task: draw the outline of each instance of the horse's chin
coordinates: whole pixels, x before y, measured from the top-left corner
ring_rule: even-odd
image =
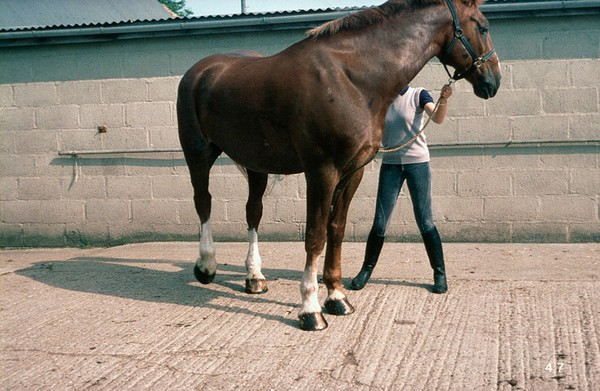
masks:
[[[484,99],[489,99],[495,96],[500,86],[501,79],[499,75],[491,74],[487,73],[478,79],[472,80],[474,79],[468,80],[472,82],[474,94],[478,97]]]
[[[473,89],[476,96],[483,99],[489,99],[495,96],[497,92],[499,87],[499,83],[482,82],[473,86]]]
[[[477,97],[484,99],[487,99],[485,100],[492,98],[495,94],[495,92],[492,96],[492,93],[485,91],[479,90],[474,88],[474,92]]]

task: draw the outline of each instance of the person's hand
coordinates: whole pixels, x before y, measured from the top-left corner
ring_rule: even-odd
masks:
[[[440,94],[440,98],[445,101],[446,100],[452,95],[452,87],[449,85],[444,85],[442,89]]]

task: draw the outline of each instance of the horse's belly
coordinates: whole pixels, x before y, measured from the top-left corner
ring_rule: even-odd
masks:
[[[233,146],[228,143],[223,144],[215,142],[233,161],[242,166],[253,171],[265,173],[280,174],[292,174],[299,173],[304,171],[301,163],[294,151],[286,148],[274,147],[265,142],[263,143],[245,143]]]
[[[252,113],[244,112],[243,104],[228,102],[228,110],[223,110],[212,117],[219,119],[206,124],[203,128],[211,142],[218,146],[221,150],[237,163],[249,169],[259,172],[285,174],[298,173],[303,171],[302,163],[294,146],[288,124],[275,124],[270,120],[264,119],[275,117],[272,113],[257,116]]]

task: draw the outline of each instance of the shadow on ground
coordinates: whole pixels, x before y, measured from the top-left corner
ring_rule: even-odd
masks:
[[[245,266],[226,264],[220,264],[214,282],[204,286],[194,279],[191,263],[174,263],[168,260],[154,259],[136,259],[105,257],[78,257],[67,260],[38,262],[27,268],[16,271],[17,274],[57,288],[149,302],[168,303],[186,306],[211,308],[225,312],[244,313],[279,321],[285,324],[297,327],[297,323],[287,318],[267,313],[259,313],[249,304],[266,303],[289,307],[291,311],[297,308],[299,303],[278,301],[272,291],[259,295],[249,295],[244,292]],[[287,285],[288,289],[298,291],[303,272],[286,269],[262,269],[270,285],[280,284]],[[369,283],[414,287],[431,290],[431,285],[411,282],[372,279]],[[227,299],[231,304],[226,306],[215,303],[219,299]],[[348,287],[351,279],[346,279],[342,282]]]

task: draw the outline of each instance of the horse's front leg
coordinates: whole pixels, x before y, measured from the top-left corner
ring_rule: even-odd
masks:
[[[348,211],[350,203],[362,179],[364,169],[361,168],[339,184],[334,195],[333,202],[333,209],[331,213],[328,225],[327,238],[327,247],[324,266],[323,281],[328,290],[328,295],[325,303],[325,307],[330,314],[337,315],[348,315],[354,312],[354,308],[349,302],[341,283],[342,270],[341,269],[341,255],[342,245],[344,237]]]
[[[245,292],[251,294],[258,294],[268,292],[267,282],[261,270],[262,262],[259,252],[258,241],[258,228],[262,215],[263,209],[262,198],[265,191],[268,179],[268,175],[247,170],[249,189],[249,195],[246,207],[246,216],[248,227],[248,233],[249,247],[245,263],[247,274],[245,282]]]
[[[318,298],[318,258],[325,246],[327,220],[329,215],[334,187],[337,181],[334,173],[306,173],[307,189],[307,214],[305,248],[307,256],[306,263],[300,287],[302,302],[299,313],[300,329],[313,331],[325,329],[328,325],[322,313]]]

